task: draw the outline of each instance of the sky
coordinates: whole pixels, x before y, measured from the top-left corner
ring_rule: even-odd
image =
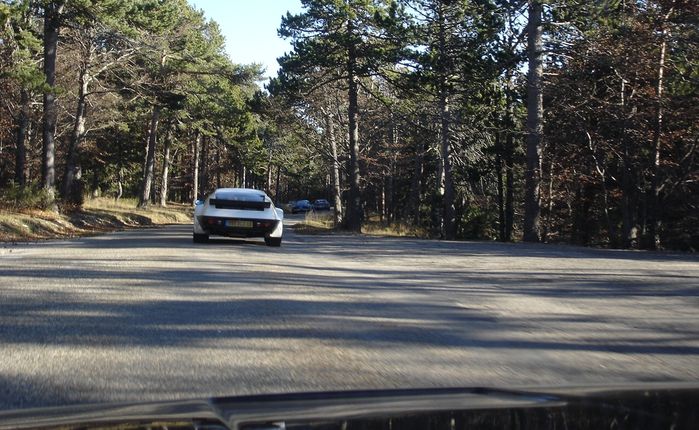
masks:
[[[204,11],[206,17],[212,19],[218,23],[226,39],[226,51],[233,62],[243,64],[260,63],[266,68],[265,77],[276,76],[278,65],[276,58],[291,50],[290,43],[276,35],[281,22],[281,17],[289,11],[294,15],[302,10],[300,0],[189,0],[195,7]]]

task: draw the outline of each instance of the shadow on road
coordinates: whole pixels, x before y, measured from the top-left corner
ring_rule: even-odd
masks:
[[[0,339],[2,343],[89,345],[137,344],[163,346],[185,345],[192,347],[220,339],[285,338],[312,339],[345,343],[360,343],[377,349],[402,344],[455,348],[514,349],[612,352],[634,354],[698,355],[699,347],[675,344],[697,339],[696,326],[683,327],[650,321],[638,328],[638,321],[612,315],[528,314],[524,317],[473,309],[458,303],[437,304],[415,300],[422,295],[443,295],[450,298],[534,297],[573,300],[600,298],[622,301],[638,297],[675,298],[699,303],[699,289],[693,276],[652,271],[642,274],[615,269],[593,273],[561,270],[553,281],[549,272],[530,270],[477,271],[464,268],[411,270],[372,266],[326,267],[322,255],[358,260],[403,256],[407,252],[416,255],[457,254],[465,258],[497,255],[506,258],[526,256],[573,258],[577,255],[647,260],[689,258],[556,247],[427,241],[349,236],[303,237],[292,235],[282,250],[266,248],[262,242],[219,238],[206,245],[193,245],[180,226],[174,229],[131,232],[70,242],[68,246],[83,248],[162,248],[203,249],[211,255],[240,250],[231,261],[260,253],[274,253],[280,256],[273,269],[258,266],[253,272],[221,267],[221,260],[200,259],[184,268],[156,268],[144,271],[82,267],[78,268],[52,256],[53,268],[20,267],[4,268],[4,276],[28,282],[39,280],[47,285],[66,281],[93,286],[104,294],[121,291],[135,283],[134,294],[144,287],[170,299],[121,302],[84,300],[79,289],[40,291],[30,297],[3,294]],[[631,327],[654,335],[622,341],[590,334],[591,325],[608,324]],[[564,325],[576,341],[520,339],[506,334]],[[308,300],[274,297],[264,298],[266,286],[313,289],[326,299]],[[291,255],[307,253],[317,265],[293,262]],[[374,294],[392,293],[396,299],[389,301],[370,299]],[[350,296],[351,300],[328,300],[337,295]],[[402,299],[407,292],[417,294]],[[93,256],[91,264],[101,262]]]
[[[518,372],[531,366],[533,374],[559,365],[561,372],[580,372],[578,363],[563,360],[558,353],[589,353],[587,359],[603,353],[658,357],[683,363],[699,359],[699,331],[694,310],[699,309],[699,288],[695,271],[685,264],[697,261],[695,256],[597,250],[572,247],[476,242],[446,242],[345,235],[301,236],[289,231],[281,248],[267,248],[262,241],[215,238],[208,244],[192,244],[189,226],[175,226],[164,229],[131,231],[97,237],[26,246],[47,251],[19,260],[7,260],[0,265],[0,346],[23,349],[92,350],[129,348],[159,354],[198,350],[210,357],[219,351],[228,358],[249,348],[261,358],[265,348],[283,348],[293,345],[326,345],[345,350],[393,354],[409,361],[395,351],[420,351],[426,362],[459,369],[465,364],[448,357],[448,353],[469,351],[470,357],[528,355]],[[29,404],[53,405],[100,399],[94,387],[81,387],[77,377],[74,397],[43,397],[36,392]],[[43,383],[0,374],[0,400],[22,390],[23,383],[39,386]],[[186,393],[196,382],[185,375],[172,381],[178,393]],[[296,387],[292,374],[270,371],[268,386],[277,386],[280,377]],[[143,379],[153,378],[153,392],[158,394],[158,376],[143,370]],[[594,259],[593,267],[579,265],[579,259]],[[289,351],[266,351],[284,356]],[[51,252],[57,245],[67,252]],[[22,405],[24,400],[15,398],[13,405]],[[553,364],[536,360],[560,360]],[[639,372],[628,370],[632,378]],[[332,363],[342,369],[345,363]]]
[[[692,254],[601,249],[562,245],[486,242],[467,242],[428,240],[419,239],[337,234],[327,235],[297,235],[290,228],[286,228],[283,247],[273,251],[283,256],[302,252],[306,254],[329,255],[353,258],[383,258],[403,255],[407,248],[411,254],[418,256],[430,255],[439,256],[482,257],[495,256],[507,258],[560,258],[567,259],[584,258],[613,259],[635,261],[664,261],[695,262],[699,265],[699,255]],[[183,225],[175,225],[164,229],[142,229],[101,236],[78,239],[66,242],[65,246],[80,248],[196,248],[213,245],[228,246],[252,244],[259,245],[264,243],[259,238],[241,239],[212,236],[208,244],[193,244],[191,238],[191,226]]]
[[[366,301],[312,301],[285,299],[186,300],[152,301],[140,303],[108,303],[82,302],[71,294],[52,294],[51,297],[37,297],[33,300],[9,300],[3,303],[3,325],[0,331],[0,342],[87,346],[113,346],[121,344],[156,346],[179,346],[196,347],[199,343],[211,347],[210,340],[291,338],[314,339],[344,343],[359,343],[370,348],[392,347],[398,344],[459,348],[512,349],[613,352],[631,354],[699,354],[699,347],[672,345],[676,342],[696,340],[698,334],[690,328],[654,326],[655,336],[621,342],[590,334],[587,324],[610,322],[604,317],[557,315],[542,315],[534,319],[492,315],[478,310],[456,306],[401,302],[381,303]],[[504,333],[538,327],[543,323],[549,324],[576,323],[580,342],[567,342],[508,338]]]

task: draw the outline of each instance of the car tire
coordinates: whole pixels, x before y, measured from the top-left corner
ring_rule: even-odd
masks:
[[[282,238],[281,237],[277,238],[271,237],[265,237],[264,240],[266,245],[272,247],[280,247],[282,242]]]
[[[201,234],[193,233],[193,243],[207,243],[209,239],[209,235],[207,234]]]

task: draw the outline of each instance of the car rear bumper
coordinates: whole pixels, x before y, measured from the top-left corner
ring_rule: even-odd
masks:
[[[270,236],[276,230],[281,221],[267,219],[245,218],[234,218],[206,216],[199,216],[198,221],[201,228],[209,234],[233,237],[261,237]]]

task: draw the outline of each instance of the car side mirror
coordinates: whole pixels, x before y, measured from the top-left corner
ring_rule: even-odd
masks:
[[[201,200],[197,199],[194,204],[196,206],[204,204],[205,203]]]
[[[284,216],[284,212],[283,209],[279,208],[275,208],[277,213],[279,217],[283,217]]]

